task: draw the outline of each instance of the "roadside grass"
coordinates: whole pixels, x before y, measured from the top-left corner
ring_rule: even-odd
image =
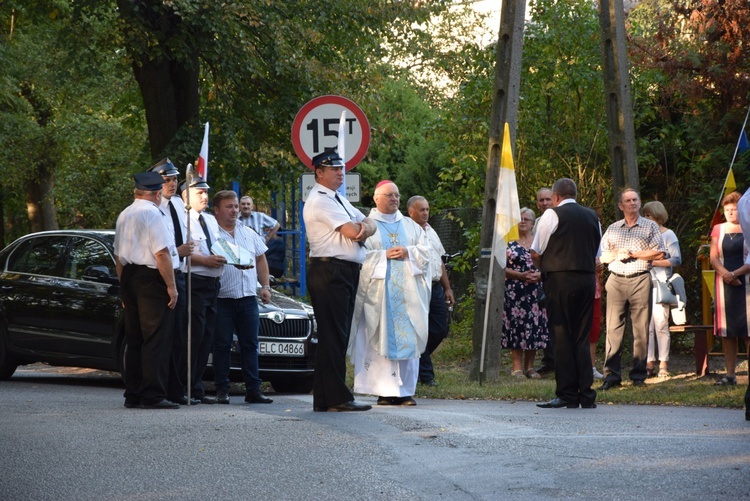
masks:
[[[504,349],[501,355],[501,373],[497,381],[480,383],[469,379],[471,363],[471,333],[465,329],[461,332],[454,323],[450,336],[438,348],[432,355],[438,387],[427,387],[417,384],[417,397],[424,398],[474,400],[496,400],[547,401],[555,397],[555,384],[554,375],[547,375],[539,380],[517,380],[510,376],[510,354]],[[597,391],[597,401],[600,405],[609,403],[740,408],[744,408],[744,394],[747,387],[747,362],[744,356],[738,359],[738,382],[737,386],[721,387],[714,385],[715,378],[711,375],[697,378],[694,369],[692,354],[674,354],[672,360],[679,358],[687,362],[680,364],[670,362],[671,377],[666,380],[648,378],[644,387],[633,387],[626,374],[632,360],[627,356],[623,357],[623,385],[606,391]],[[723,370],[723,360],[714,358],[712,365]],[[602,383],[595,380],[592,388],[597,389]],[[602,363],[600,353],[598,367]]]

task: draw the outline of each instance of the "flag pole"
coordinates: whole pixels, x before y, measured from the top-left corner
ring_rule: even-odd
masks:
[[[732,159],[723,185],[721,191],[721,193],[714,212],[714,219],[709,228],[709,235],[711,232],[713,227],[721,206],[721,201],[725,195],[726,189],[730,176],[733,176],[733,165],[736,159],[742,140],[748,120],[750,116],[750,106],[749,106],[737,141]]]
[[[345,129],[346,121],[346,109],[344,109],[341,114],[338,131],[338,136],[337,147],[338,153],[344,165],[343,169],[344,173],[344,181],[337,191],[343,196],[346,197],[346,166],[345,145],[346,133]]]
[[[186,286],[187,294],[187,352],[186,360],[187,368],[187,405],[190,406],[192,381],[191,375],[192,355],[191,345],[192,333],[192,312],[192,285],[191,260],[192,250],[187,257],[187,282]],[[192,164],[188,164],[186,171],[186,179],[185,183],[186,195],[185,206],[187,213],[187,241],[192,243],[191,226],[191,220],[190,187],[194,174]]]

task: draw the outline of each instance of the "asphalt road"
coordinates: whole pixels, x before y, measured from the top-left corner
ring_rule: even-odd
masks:
[[[593,410],[543,410],[528,402],[424,400],[412,408],[377,407],[365,413],[313,413],[311,395],[273,395],[273,405],[243,405],[241,396],[233,396],[232,406],[200,405],[171,410],[124,409],[120,381],[111,374],[80,370],[31,370],[22,368],[10,381],[0,382],[0,500],[304,500],[308,499],[359,500],[408,498],[421,500],[570,499],[672,499],[677,500],[746,499],[750,497],[750,425],[740,410],[651,406],[602,405]],[[374,403],[375,397],[361,397],[357,400]]]

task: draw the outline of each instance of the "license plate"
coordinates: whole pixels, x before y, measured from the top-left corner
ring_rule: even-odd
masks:
[[[261,341],[259,344],[259,356],[270,355],[280,356],[305,357],[305,348],[304,343],[290,342],[269,342]]]

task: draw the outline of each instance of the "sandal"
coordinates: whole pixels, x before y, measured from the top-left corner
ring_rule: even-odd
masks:
[[[647,374],[646,376],[647,378],[656,377],[657,374],[654,368],[647,368],[646,370]]]
[[[511,372],[511,377],[521,380],[521,379],[525,379],[525,377],[522,370],[516,370]]]
[[[541,377],[532,367],[525,372],[526,377],[530,379],[541,379]]]
[[[716,387],[717,386],[728,386],[735,385],[737,384],[736,377],[737,376],[733,377],[725,376],[715,382]]]
[[[669,377],[669,372],[666,370],[659,370],[658,374],[658,378],[661,379],[668,379]]]

